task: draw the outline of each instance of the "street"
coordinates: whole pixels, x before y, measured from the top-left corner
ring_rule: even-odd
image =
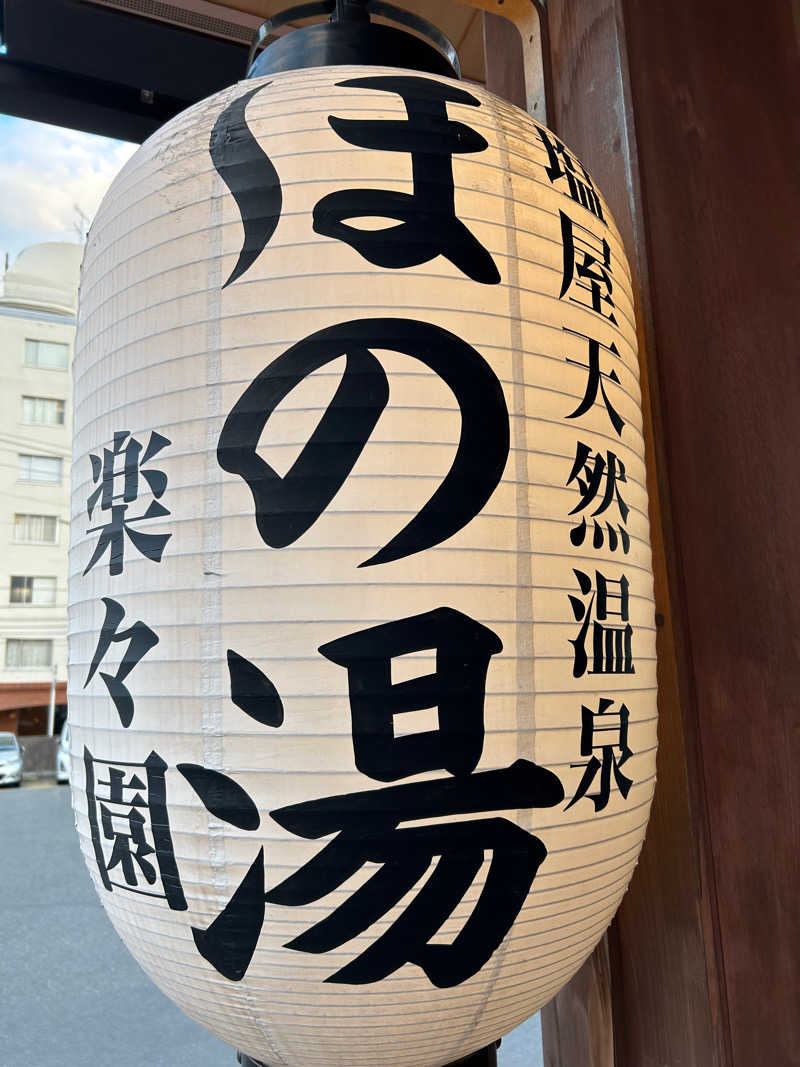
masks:
[[[141,971],[111,927],[90,880],[74,833],[68,787],[28,780],[21,789],[0,789],[0,982],[4,1023],[0,1037],[0,1067],[236,1067],[235,1052],[187,1017],[164,996]],[[499,1054],[499,1067],[541,1067],[541,1040],[538,1015],[505,1039]]]

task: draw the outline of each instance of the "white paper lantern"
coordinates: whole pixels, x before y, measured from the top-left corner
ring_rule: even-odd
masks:
[[[75,813],[87,864],[115,929],[152,979],[194,1019],[260,1062],[305,1067],[448,1065],[509,1031],[551,998],[585,960],[619,906],[642,844],[655,778],[656,706],[653,602],[633,300],[623,248],[606,206],[575,156],[527,115],[474,85],[387,68],[324,67],[245,81],[190,109],[155,133],[128,163],[103,201],[86,246],[75,362],[69,690]]]

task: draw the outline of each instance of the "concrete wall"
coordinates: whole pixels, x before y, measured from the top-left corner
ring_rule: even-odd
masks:
[[[57,665],[57,680],[66,680],[67,568],[72,407],[71,369],[47,369],[25,365],[26,339],[65,343],[72,347],[75,330],[74,315],[66,305],[52,303],[54,291],[63,301],[70,285],[74,304],[77,284],[75,245],[39,245],[21,254],[18,263],[25,259],[27,268],[46,272],[52,259],[52,276],[63,285],[54,289],[54,279],[42,276],[40,300],[36,305],[34,275],[24,274],[26,301],[18,294],[14,270],[7,273],[4,294],[0,299],[0,689],[18,683],[51,683],[52,666],[10,669],[6,666],[8,639],[52,639],[52,663]],[[10,603],[11,576],[56,578],[55,604]],[[15,536],[15,513],[57,517],[56,544],[19,543]],[[59,484],[32,483],[20,476],[20,453],[62,458],[62,476]],[[23,395],[65,401],[64,425],[53,425],[23,421]],[[33,253],[42,250],[37,260],[29,264]]]

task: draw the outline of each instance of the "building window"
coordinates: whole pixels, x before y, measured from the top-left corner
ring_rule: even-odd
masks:
[[[56,516],[25,514],[14,514],[14,542],[21,543],[56,544],[58,533],[58,520]]]
[[[28,396],[22,396],[23,410],[22,419],[24,423],[30,423],[54,425],[64,425],[65,417],[65,400]]]
[[[26,339],[25,346],[25,365],[47,369],[55,369],[66,370],[69,365],[69,345],[64,343]]]
[[[12,576],[11,578],[9,602],[27,604],[54,604],[56,600],[56,577],[20,576]]]
[[[53,640],[18,639],[8,638],[6,642],[5,667],[18,669],[46,667],[52,665],[53,647]]]
[[[62,458],[24,454],[19,454],[19,477],[21,481],[39,483],[45,483],[56,484],[61,482],[62,476]]]

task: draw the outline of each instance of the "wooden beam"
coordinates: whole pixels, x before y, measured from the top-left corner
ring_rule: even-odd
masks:
[[[486,80],[486,87],[495,94],[523,109],[527,108],[525,69],[521,35],[512,21],[485,10],[483,14],[483,27]]]
[[[543,5],[539,0],[458,0],[463,3],[513,23],[519,35],[522,51],[525,88],[525,109],[541,122],[547,122],[546,95],[546,66],[543,62],[543,40],[544,28],[540,15]],[[506,56],[505,47],[499,44],[501,38],[497,37],[498,46],[494,49],[492,78],[500,77],[499,68]],[[516,42],[510,45],[507,37],[506,44],[516,53]]]

